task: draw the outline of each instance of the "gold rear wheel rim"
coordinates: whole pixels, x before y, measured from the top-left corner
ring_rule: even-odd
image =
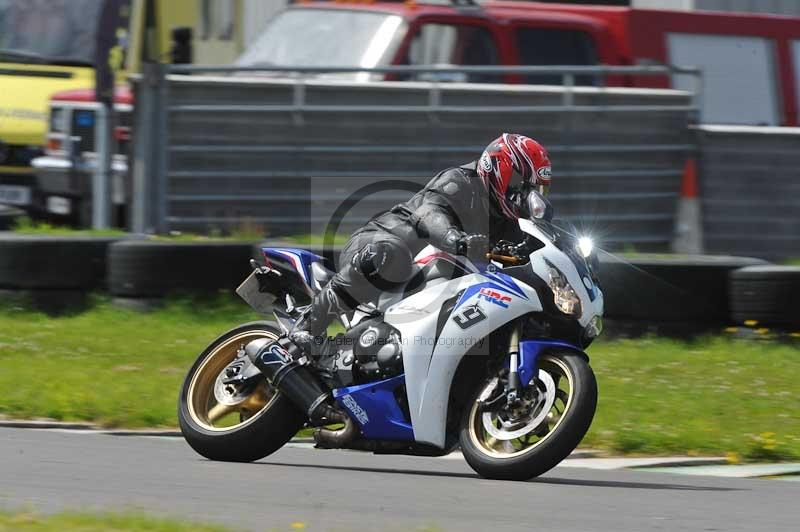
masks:
[[[220,432],[235,431],[254,422],[266,412],[276,397],[274,390],[267,382],[263,378],[242,401],[232,405],[219,403],[215,398],[214,388],[219,376],[237,357],[237,353],[251,341],[264,338],[274,340],[279,337],[269,330],[257,329],[239,333],[217,345],[204,359],[193,375],[189,384],[187,394],[188,411],[192,421],[207,431]]]

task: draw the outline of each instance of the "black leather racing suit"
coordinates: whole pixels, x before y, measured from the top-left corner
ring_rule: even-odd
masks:
[[[336,317],[353,309],[361,303],[375,299],[381,291],[389,290],[407,282],[412,274],[413,257],[429,243],[442,250],[455,254],[466,254],[465,236],[479,234],[486,235],[491,243],[507,237],[517,228],[516,224],[500,214],[499,208],[487,191],[477,173],[474,162],[467,165],[446,170],[434,177],[425,187],[406,202],[376,216],[353,234],[340,255],[338,272],[332,279],[313,299],[311,305],[298,322],[290,336],[300,346],[312,340],[310,336],[320,336]]]

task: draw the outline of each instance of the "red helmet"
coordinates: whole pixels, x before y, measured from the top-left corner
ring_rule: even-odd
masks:
[[[523,135],[505,133],[490,143],[484,151],[477,165],[477,171],[487,189],[496,201],[504,215],[511,218],[518,217],[515,206],[508,198],[506,194],[514,172],[521,176],[523,186],[534,186],[539,188],[540,193],[545,193],[550,184],[551,176],[551,164],[546,149],[536,141]]]

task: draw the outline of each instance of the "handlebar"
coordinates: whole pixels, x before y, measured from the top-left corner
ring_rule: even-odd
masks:
[[[517,265],[524,264],[527,260],[523,258],[493,253],[487,253],[486,256],[487,259],[494,260],[503,264],[510,265]]]

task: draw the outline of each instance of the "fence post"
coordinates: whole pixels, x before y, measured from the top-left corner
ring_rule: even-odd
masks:
[[[300,127],[304,125],[304,117],[303,112],[306,100],[305,80],[305,76],[302,72],[294,73],[294,82],[292,96],[293,113],[292,114],[294,125]]]
[[[160,234],[166,233],[168,229],[167,217],[168,213],[168,128],[169,112],[167,75],[169,66],[160,62],[157,66],[158,75],[156,76],[157,84],[157,102],[155,120],[156,126],[153,137],[154,156],[156,163],[154,176],[156,196],[155,200],[156,210],[155,231]]]
[[[562,75],[564,89],[563,98],[563,103],[564,107],[572,107],[574,103],[575,72],[569,72]]]
[[[132,205],[131,228],[133,232],[142,233],[162,232],[165,228],[166,187],[165,162],[166,148],[164,134],[166,108],[164,98],[166,66],[156,63],[143,64],[142,76],[137,85],[136,93],[132,183]]]
[[[103,104],[98,107],[95,113],[96,164],[92,179],[92,229],[108,229],[111,225],[111,183],[113,120],[113,102],[109,105]]]

